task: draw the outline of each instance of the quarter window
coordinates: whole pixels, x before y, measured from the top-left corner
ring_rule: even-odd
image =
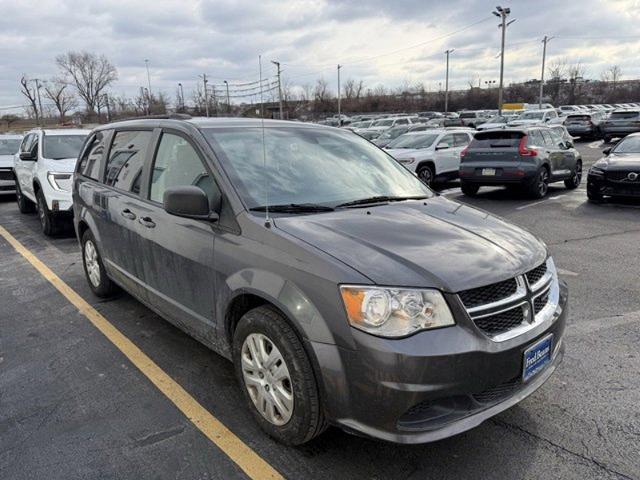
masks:
[[[104,131],[99,131],[92,140],[90,146],[86,148],[83,156],[80,161],[78,171],[81,175],[98,181],[101,159],[102,161],[105,145],[105,139],[106,135]]]
[[[121,190],[128,191],[136,194],[140,193],[141,178],[145,159],[151,138],[153,132],[147,131],[118,131],[115,135],[112,143],[106,168],[105,179],[105,184]]]
[[[215,183],[209,174],[195,149],[187,140],[180,136],[168,133],[163,133],[156,155],[152,171],[150,198],[154,202],[162,203],[165,190],[176,186],[197,186],[205,192],[210,202],[219,196],[219,191]]]
[[[545,143],[547,147],[553,149],[558,147],[552,136],[549,131],[545,130],[541,130],[540,132],[542,135],[544,139]]]
[[[454,139],[454,143],[455,147],[463,147],[467,146],[470,142],[470,138],[467,134],[463,133],[457,133],[453,135]]]

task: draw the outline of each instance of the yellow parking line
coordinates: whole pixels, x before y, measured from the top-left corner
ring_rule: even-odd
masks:
[[[192,423],[252,479],[278,479],[283,478],[278,472],[201,405],[186,391],[141,350],[69,286],[4,228],[0,225],[0,235],[70,302],[168,398]]]

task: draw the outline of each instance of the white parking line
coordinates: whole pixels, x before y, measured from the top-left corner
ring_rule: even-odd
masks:
[[[520,206],[515,208],[517,210],[521,210],[547,202],[550,198],[548,198],[537,202],[535,202]]]

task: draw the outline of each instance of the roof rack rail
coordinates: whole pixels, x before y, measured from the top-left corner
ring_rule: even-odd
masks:
[[[170,114],[163,114],[142,116],[130,117],[125,118],[116,120],[111,123],[120,122],[134,120],[139,120],[150,119],[148,120],[157,119],[161,119],[184,120],[188,120],[192,118],[192,116],[187,114],[177,113]]]

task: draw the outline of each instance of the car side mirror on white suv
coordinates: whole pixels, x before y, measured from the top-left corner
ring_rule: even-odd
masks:
[[[37,155],[36,153],[31,151],[26,151],[28,152],[20,152],[19,155],[20,160],[25,161],[37,161]]]

